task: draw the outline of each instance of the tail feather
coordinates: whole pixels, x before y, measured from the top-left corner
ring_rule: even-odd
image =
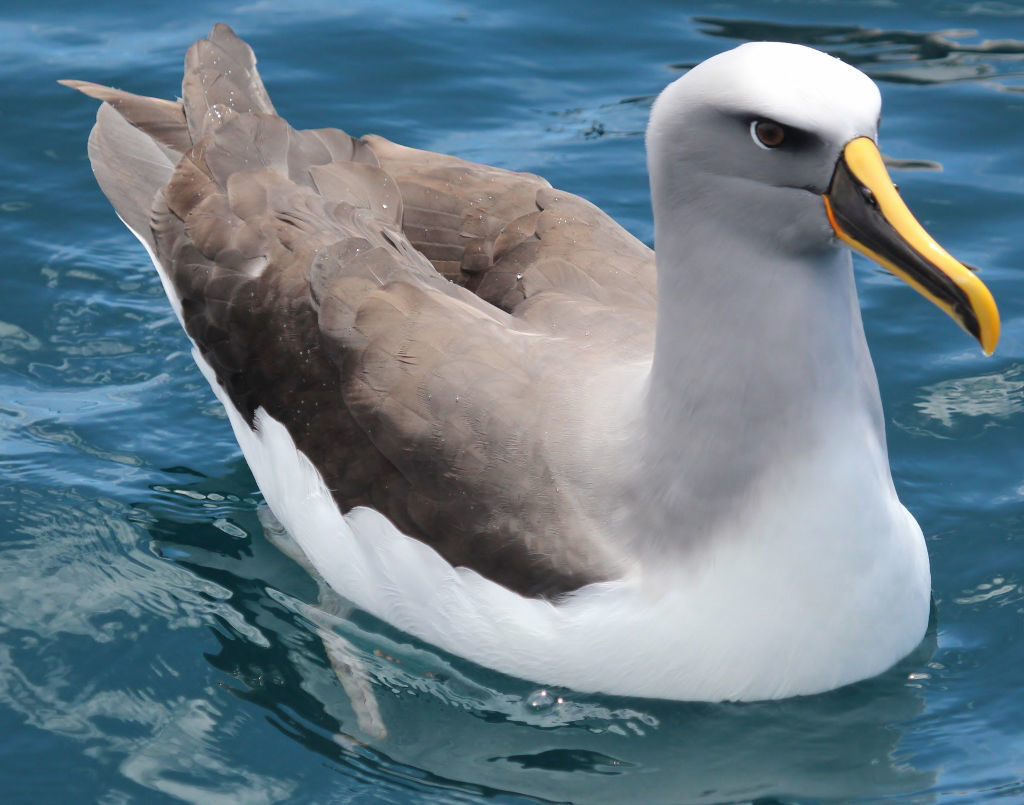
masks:
[[[238,113],[257,113],[277,115],[256,68],[256,59],[252,49],[225,24],[217,22],[207,39],[200,39],[191,46],[186,55],[182,92],[184,111],[193,142],[197,141],[220,125],[228,109]]]
[[[89,156],[97,181],[122,220],[154,252],[155,244],[150,218],[157,195],[170,182],[175,166],[183,155],[191,153],[194,143],[233,115],[227,112],[276,114],[256,70],[256,59],[251,49],[226,25],[219,23],[213,27],[208,39],[198,40],[187,53],[182,101],[172,101],[137,95],[86,81],[64,80],[58,82],[102,101],[89,141]]]
[[[207,39],[197,40],[187,52],[182,101],[169,101],[137,95],[85,81],[66,80],[59,82],[103,102],[89,141],[89,154],[98,182],[124,222],[154,251],[156,242],[150,219],[160,193],[173,211],[188,210],[196,203],[190,164],[226,192],[231,175],[268,167],[299,185],[315,188],[310,168],[335,162],[379,164],[371,147],[337,129],[296,131],[277,115],[258,74],[254,52],[227,26],[218,22]],[[178,182],[171,183],[177,165],[181,174]]]

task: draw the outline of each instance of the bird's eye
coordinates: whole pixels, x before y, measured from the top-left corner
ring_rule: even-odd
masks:
[[[782,145],[786,137],[786,131],[785,127],[778,123],[770,120],[754,120],[751,124],[751,135],[755,143],[760,147],[767,149],[773,149]]]

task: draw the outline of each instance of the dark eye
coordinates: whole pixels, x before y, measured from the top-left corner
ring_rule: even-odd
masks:
[[[756,120],[751,123],[751,135],[757,145],[767,149],[773,149],[782,145],[786,138],[786,128],[779,123],[769,120]]]

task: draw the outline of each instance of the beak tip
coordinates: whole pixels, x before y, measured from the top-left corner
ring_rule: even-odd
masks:
[[[874,141],[866,137],[858,137],[846,144],[836,165],[824,202],[827,218],[836,236],[857,251],[869,257],[902,279],[948,314],[968,333],[977,339],[986,357],[994,353],[1000,337],[1000,316],[992,294],[971,269],[951,256],[925,231],[904,204],[893,184]]]
[[[999,343],[1001,332],[1001,318],[996,303],[989,289],[977,279],[976,275],[971,275],[961,284],[970,299],[974,314],[976,325],[980,331],[977,336],[985,355],[990,356],[994,353]]]
[[[980,332],[975,332],[975,336],[979,343],[985,356],[988,357],[992,356],[996,350],[1000,339],[1000,323],[998,318],[990,319],[986,322],[987,326],[983,327]]]

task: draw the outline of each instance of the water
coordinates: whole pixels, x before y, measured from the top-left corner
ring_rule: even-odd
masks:
[[[210,2],[64,3],[6,4],[0,20],[0,252],[0,789],[6,802],[508,802],[670,802],[872,800],[907,802],[1024,801],[1024,449],[1024,305],[1019,224],[1024,211],[1024,6],[1005,2],[732,2],[596,4],[592,2],[456,3]],[[912,208],[953,253],[980,267],[1004,312],[1004,344],[990,360],[945,317],[894,280],[861,261],[859,278],[866,325],[883,389],[895,483],[926,531],[933,565],[936,616],[930,638],[914,656],[880,678],[820,697],[752,705],[685,704],[611,698],[540,688],[446,657],[363,615],[320,600],[314,582],[269,543],[255,486],[218,406],[194,365],[149,261],[96,189],[84,153],[95,104],[54,84],[58,77],[84,78],[166,98],[177,94],[183,50],[219,19],[229,22],[254,45],[278,110],[297,126],[335,125],[538,174],[601,205],[645,241],[652,238],[641,136],[651,97],[683,68],[749,37],[813,43],[862,66],[881,82],[885,99],[882,148],[902,166],[895,176]],[[379,710],[352,705],[317,634],[326,627],[359,659]]]

